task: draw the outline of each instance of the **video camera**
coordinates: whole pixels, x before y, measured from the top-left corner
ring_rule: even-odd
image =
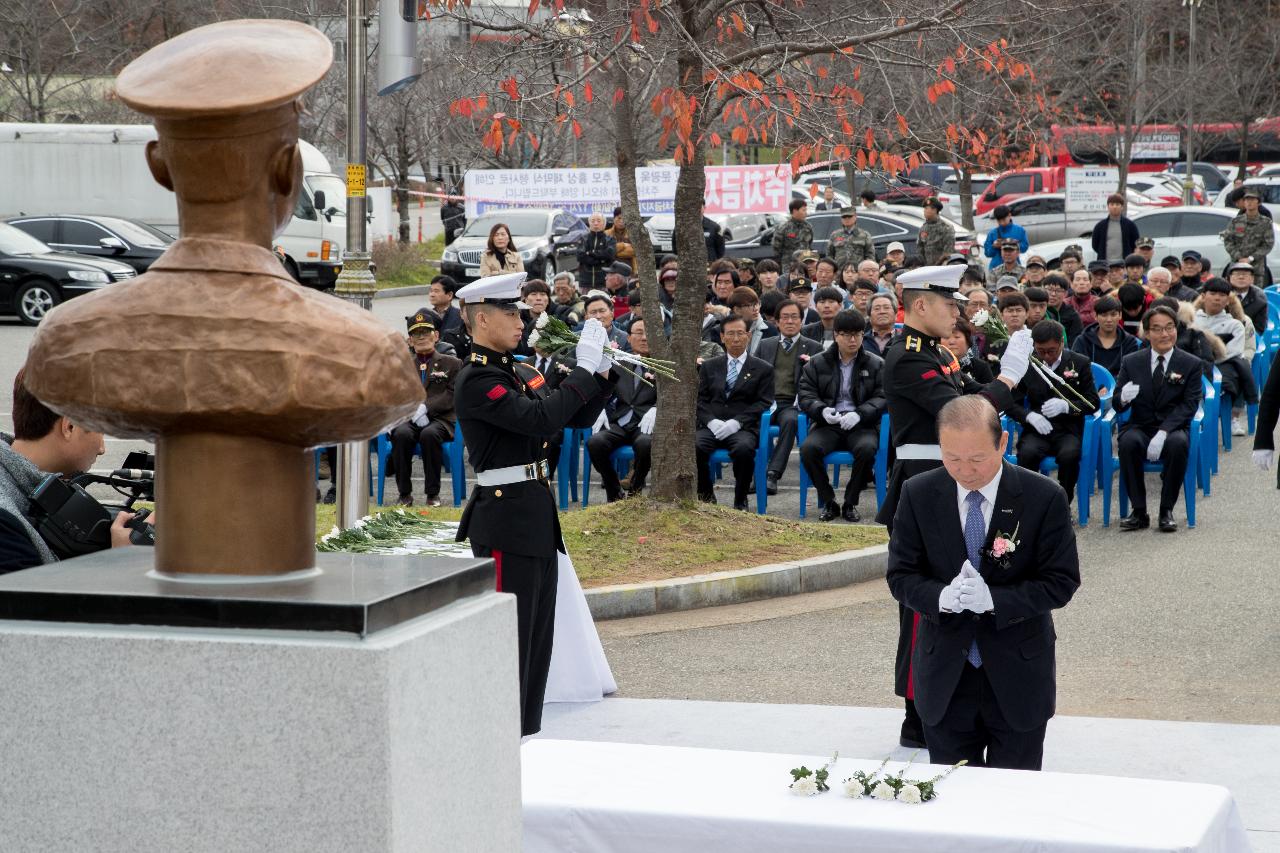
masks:
[[[154,453],[136,451],[128,454],[122,467],[105,476],[85,473],[65,479],[53,474],[46,476],[29,496],[31,522],[53,552],[62,560],[111,548],[110,528],[118,512],[134,512],[133,505],[139,501],[154,501]],[[155,545],[155,528],[144,519],[151,513],[144,509],[137,512],[128,525],[132,530],[130,541],[136,545]],[[88,493],[84,486],[95,483],[110,485],[126,500],[120,504],[103,504]]]

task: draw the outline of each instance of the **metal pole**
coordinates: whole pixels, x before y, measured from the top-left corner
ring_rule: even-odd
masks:
[[[1194,133],[1194,108],[1195,90],[1189,83],[1187,92],[1186,159],[1182,201],[1184,205],[1192,205],[1194,198],[1194,154],[1193,149]],[[1196,14],[1196,10],[1201,0],[1182,0],[1189,8],[1188,74],[1188,82],[1195,81]]]
[[[347,237],[342,269],[335,284],[335,295],[370,311],[376,281],[369,269],[366,222],[367,200],[365,190],[367,150],[366,132],[367,104],[366,69],[368,20],[364,0],[347,0]],[[368,513],[369,455],[367,441],[339,444],[334,479],[337,493],[336,522],[340,529],[349,528]]]

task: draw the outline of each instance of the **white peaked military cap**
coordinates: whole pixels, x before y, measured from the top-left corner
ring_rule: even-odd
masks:
[[[899,273],[894,281],[905,290],[924,290],[952,297],[959,301],[968,302],[967,298],[960,294],[959,289],[960,280],[967,268],[963,265],[953,264],[949,265],[919,267]]]
[[[456,294],[463,304],[490,304],[514,310],[529,308],[522,300],[521,288],[527,277],[526,272],[516,272],[485,277],[459,289]]]

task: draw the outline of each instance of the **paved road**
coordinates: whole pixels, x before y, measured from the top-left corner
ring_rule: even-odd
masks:
[[[1100,527],[1101,499],[1094,497],[1094,523],[1079,532],[1083,585],[1073,602],[1057,616],[1060,711],[1069,714],[1276,724],[1280,719],[1280,559],[1273,523],[1280,501],[1273,476],[1257,473],[1249,463],[1249,439],[1225,456],[1210,498],[1199,500],[1199,528],[1166,535],[1150,532],[1128,534]],[[890,678],[897,614],[882,581],[842,590],[746,605],[601,624],[601,632],[623,696],[879,706],[895,705]],[[32,331],[14,323],[0,323],[0,428],[10,429],[11,376],[23,359]],[[374,313],[394,328],[403,330],[403,318],[424,302],[420,296],[375,300]],[[798,513],[797,460],[794,456],[778,496],[770,502],[770,512],[794,518]],[[112,468],[136,442],[112,442],[103,466]],[[864,496],[864,509],[871,509],[875,499]]]

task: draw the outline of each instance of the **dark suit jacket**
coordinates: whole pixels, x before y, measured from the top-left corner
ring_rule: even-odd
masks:
[[[1064,349],[1056,374],[1064,379],[1068,385],[1089,402],[1087,407],[1064,389],[1064,396],[1081,411],[1076,414],[1069,412],[1050,419],[1054,432],[1068,432],[1082,437],[1084,430],[1084,417],[1098,410],[1100,401],[1090,362],[1084,355]],[[1044,403],[1059,395],[1050,388],[1050,383],[1030,368],[1013,392],[1015,403],[1004,413],[1025,426],[1027,415],[1031,412],[1038,412]],[[1069,378],[1064,375],[1069,372],[1076,374]]]
[[[699,383],[697,409],[697,425],[704,428],[711,420],[737,419],[743,431],[758,433],[760,416],[771,407],[774,401],[773,369],[770,364],[749,354],[730,394],[726,398],[727,354],[703,361],[699,369]]]
[[[1158,389],[1152,386],[1151,350],[1146,348],[1124,357],[1114,393],[1113,407],[1119,413],[1130,410],[1129,422],[1121,425],[1121,432],[1134,426],[1149,432],[1187,430],[1203,398],[1202,382],[1203,362],[1193,355],[1175,347],[1169,354],[1165,371],[1165,380]],[[1130,381],[1135,382],[1140,389],[1137,397],[1127,404],[1122,401],[1121,388]]]
[[[1079,561],[1065,494],[1055,481],[1004,462],[1003,471],[978,571],[991,588],[994,610],[985,614],[939,612],[939,596],[960,570],[966,556],[956,484],[944,467],[916,475],[905,482],[890,542],[887,581],[896,600],[922,616],[912,657],[916,706],[926,725],[937,725],[947,710],[962,672],[969,647],[976,638],[983,665],[1002,713],[1014,731],[1031,731],[1055,714],[1055,634],[1051,611],[1067,604],[1080,584]],[[1016,547],[1005,563],[988,556],[996,535],[1016,539]]]
[[[822,409],[836,405],[841,383],[838,347],[834,345],[810,360],[803,370],[799,387],[799,407],[809,418],[813,428],[824,428],[828,426],[822,416]],[[861,348],[854,360],[852,397],[856,410],[860,416],[859,428],[869,427],[878,430],[880,417],[886,412],[887,402],[883,386],[883,359]]]
[[[814,357],[824,352],[821,342],[805,337],[802,332],[798,337],[795,346],[797,356],[794,363],[794,386],[799,393],[801,374],[806,362],[803,356]],[[755,353],[756,357],[774,366],[783,339],[776,334],[774,336],[762,339]],[[793,404],[791,400],[778,401],[780,406]]]
[[[618,423],[628,411],[633,412],[627,426],[638,426],[640,420],[656,403],[656,387],[641,381],[631,374],[617,370],[618,377],[614,387],[614,400],[609,412],[609,421],[614,424]],[[633,366],[628,365],[628,369],[636,370]],[[649,378],[650,383],[656,380]],[[639,376],[645,376],[642,371]]]

